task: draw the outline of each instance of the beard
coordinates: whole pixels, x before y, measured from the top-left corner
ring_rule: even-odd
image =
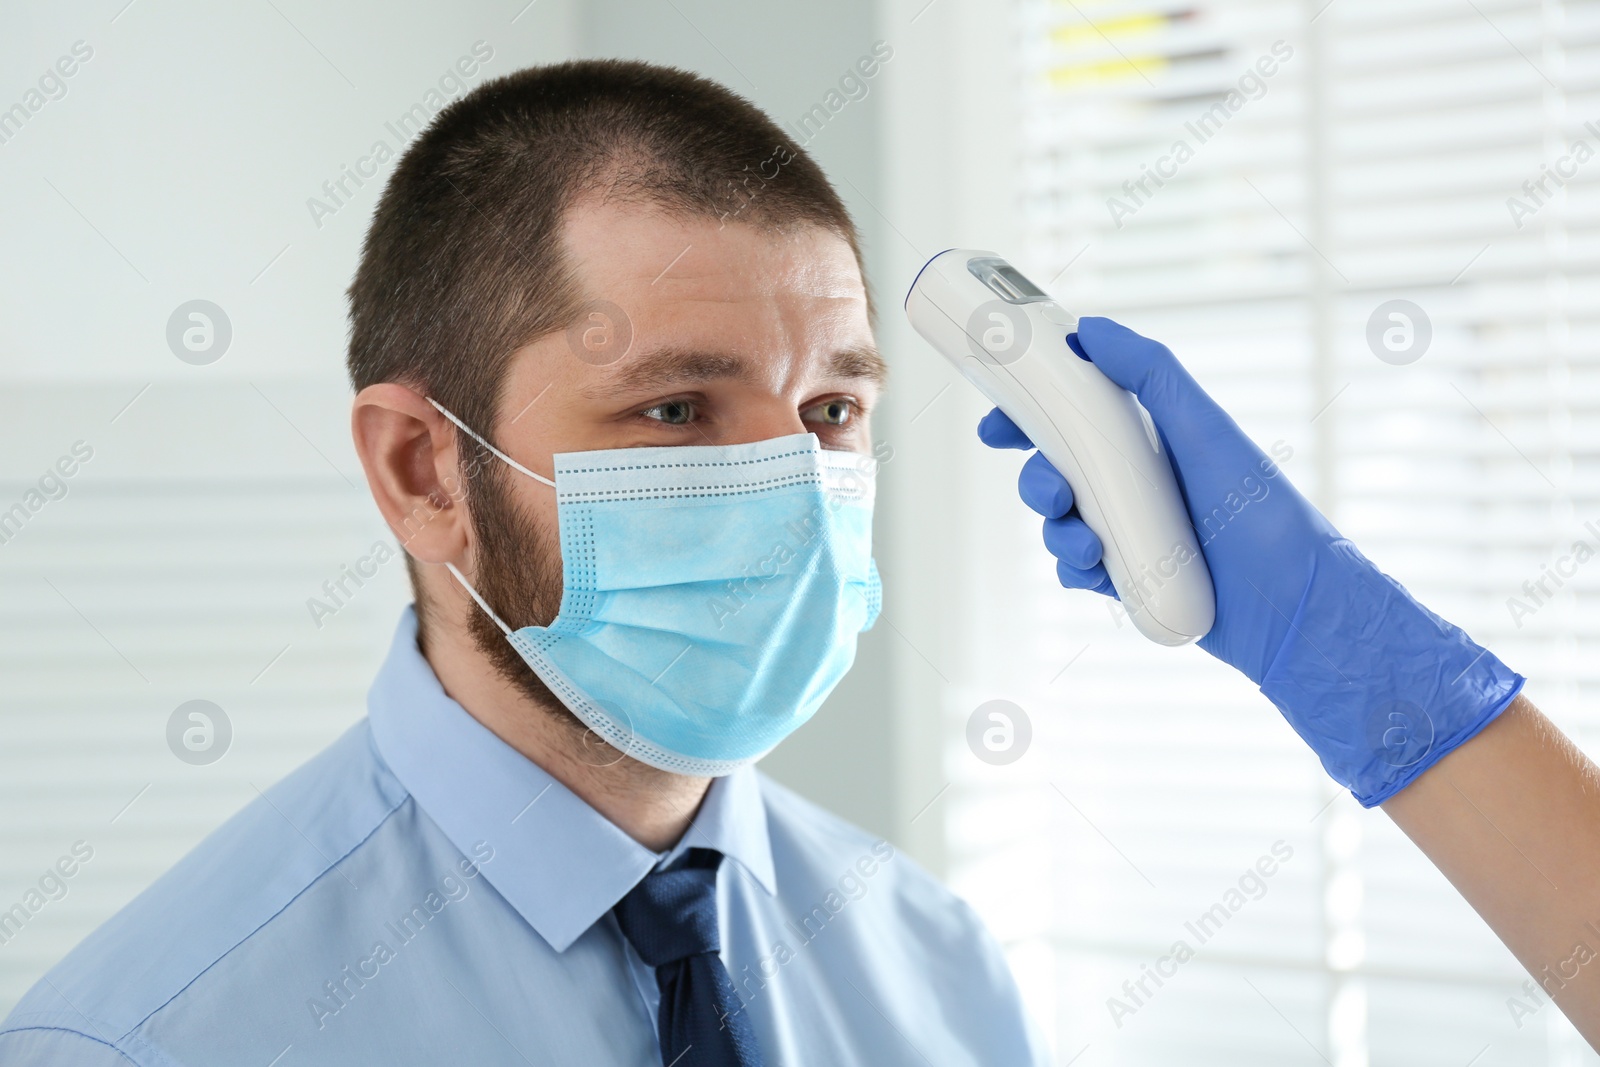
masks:
[[[547,626],[557,617],[563,596],[564,580],[558,533],[545,528],[535,517],[519,508],[507,490],[507,473],[493,465],[479,468],[479,476],[470,483],[469,511],[477,538],[475,588],[497,615],[514,630],[531,625]],[[526,663],[489,616],[472,605],[467,629],[477,649],[484,654],[500,677],[579,737],[591,733]]]

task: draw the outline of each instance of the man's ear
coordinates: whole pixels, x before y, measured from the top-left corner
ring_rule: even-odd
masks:
[[[469,524],[457,455],[455,427],[418,392],[399,383],[388,382],[367,386],[353,399],[352,436],[371,491],[381,514],[405,551],[420,562],[435,564],[460,561],[467,551]]]

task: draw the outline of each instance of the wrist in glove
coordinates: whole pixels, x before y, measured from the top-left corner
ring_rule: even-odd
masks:
[[[1384,802],[1495,719],[1519,693],[1526,680],[1461,630],[1424,607],[1396,582],[1381,572],[1347,539],[1328,540],[1316,554],[1311,579],[1259,687],[1318,756],[1327,772],[1368,808]]]

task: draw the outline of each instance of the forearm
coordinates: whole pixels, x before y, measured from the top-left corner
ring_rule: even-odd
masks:
[[[1600,770],[1525,697],[1520,695],[1501,716],[1381,806],[1486,921],[1592,1045],[1600,1049]]]

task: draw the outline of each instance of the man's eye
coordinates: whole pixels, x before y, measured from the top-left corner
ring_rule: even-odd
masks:
[[[840,397],[815,406],[802,413],[807,421],[819,421],[828,425],[843,426],[849,423],[855,412],[855,402]]]
[[[644,416],[672,425],[685,425],[693,421],[696,412],[693,403],[687,400],[672,400],[655,405],[641,412]]]

